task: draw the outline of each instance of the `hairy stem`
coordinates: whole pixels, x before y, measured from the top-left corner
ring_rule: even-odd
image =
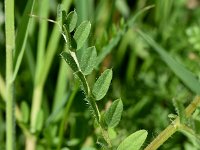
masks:
[[[110,149],[112,146],[110,139],[106,130],[102,127],[101,122],[101,115],[99,111],[99,109],[96,103],[96,101],[94,97],[91,92],[91,90],[87,81],[86,77],[82,72],[77,58],[76,53],[72,52],[69,54],[73,54],[72,56],[76,62],[79,69],[79,71],[75,72],[75,75],[77,75],[81,81],[82,83],[86,98],[86,99],[90,105],[91,108],[94,114],[95,118],[98,123],[99,127],[100,127],[101,131],[103,137],[107,143]]]
[[[6,148],[7,150],[11,150],[15,149],[15,127],[14,106],[14,95],[13,97],[14,84],[12,79],[13,77],[13,54],[15,46],[15,40],[14,21],[14,0],[5,0],[5,19],[6,46]]]
[[[180,121],[178,116],[171,124],[156,137],[144,150],[154,150],[158,149],[161,145],[171,137],[181,126]],[[185,110],[187,118],[188,116],[189,118],[196,109],[200,103],[200,96],[196,96],[194,99],[188,106]]]

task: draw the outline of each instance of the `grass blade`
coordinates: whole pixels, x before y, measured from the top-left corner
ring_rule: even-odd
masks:
[[[38,38],[37,51],[36,68],[36,72],[41,69],[44,59],[46,44],[46,40],[48,27],[48,23],[45,19],[44,21],[40,21],[39,24],[39,31]],[[48,3],[49,3],[48,0],[43,0],[41,3],[41,7],[39,9],[39,16],[44,18],[48,18],[49,8],[50,7]],[[34,77],[37,78],[37,77],[38,76]]]
[[[16,43],[14,58],[14,71],[13,80],[15,80],[16,76],[18,71],[24,54],[25,48],[26,43],[28,35],[28,31],[30,22],[30,18],[29,14],[31,14],[32,13],[35,1],[36,0],[29,0],[27,3],[22,19],[20,24],[18,30],[15,43]]]
[[[153,40],[150,36],[139,30],[138,31],[138,32],[145,41],[153,47],[156,52],[160,55],[163,60],[169,67],[182,81],[190,90],[197,94],[200,94],[200,83],[196,78],[192,72],[191,72],[182,65],[174,60],[168,53]]]

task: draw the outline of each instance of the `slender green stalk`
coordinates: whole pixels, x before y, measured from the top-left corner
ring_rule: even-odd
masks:
[[[36,137],[32,135],[28,135],[30,136],[26,136],[26,146],[25,150],[35,150],[36,148],[36,143],[35,145],[36,141]]]
[[[87,81],[86,77],[82,72],[80,66],[80,65],[77,58],[76,53],[72,52],[70,52],[77,64],[78,68],[79,71],[75,72],[75,73],[79,78],[81,81],[83,85],[84,90],[86,98],[86,99],[90,105],[93,112],[95,116],[96,121],[97,121],[99,126],[101,130],[102,135],[105,140],[107,143],[110,149],[112,146],[111,141],[109,137],[108,132],[102,127],[101,120],[101,115],[99,111],[99,109],[97,105],[94,97],[91,92],[91,90]]]
[[[55,54],[59,39],[60,39],[60,33],[59,29],[57,25],[55,25],[51,35],[49,43],[48,42],[47,52],[44,59],[42,66],[37,70],[36,75],[33,95],[31,113],[31,128],[34,132],[35,130],[37,113],[39,112],[41,105],[42,101],[42,97],[43,89],[46,79],[50,69],[51,63],[52,65],[53,58]],[[64,7],[68,9],[71,3],[71,1],[64,1],[63,4]]]
[[[92,108],[92,109],[94,112],[95,117],[97,121],[99,124],[100,125],[101,116],[97,105],[94,98],[91,93],[91,90],[88,83],[86,79],[86,76],[82,73],[79,62],[78,63],[78,59],[76,53],[72,52],[69,53],[72,55],[73,55],[73,57],[76,62],[78,66],[78,70],[80,70],[75,73],[78,76],[81,81],[83,85],[84,90],[86,97],[87,100]]]
[[[42,96],[43,90],[42,91],[43,85],[39,85],[34,89],[33,94],[33,101],[32,108],[35,108],[30,110],[32,110],[31,115],[31,132],[35,132],[35,128],[37,117],[37,115],[40,109],[41,103]]]
[[[14,95],[13,97],[14,84],[12,79],[13,77],[13,53],[15,46],[15,40],[14,21],[14,0],[5,0],[5,20],[6,40],[6,148],[7,150],[11,150],[15,149],[15,127],[14,106]]]
[[[178,129],[178,124],[180,124],[178,117],[177,119],[164,130],[147,146],[144,150],[155,150],[159,148],[166,140],[167,142],[167,138],[168,140]]]
[[[43,64],[36,64],[41,66],[40,67],[36,66],[37,69],[35,75],[35,79],[33,95],[32,99],[31,112],[31,118],[30,122],[31,126],[31,131],[34,132],[35,132],[36,128],[36,123],[37,125],[36,119],[39,111],[41,107],[42,102],[42,98],[44,85],[52,63],[54,55],[55,55],[60,37],[60,32],[58,27],[57,24],[56,24],[53,29],[50,39],[50,40],[48,44],[46,53],[43,59],[45,60],[41,61],[38,62]],[[36,143],[37,139],[34,137],[30,136],[30,139],[27,139],[27,148],[25,149],[28,149],[29,145],[32,145],[32,150],[35,150],[36,148]],[[65,1],[63,0],[63,7],[68,11],[69,8],[71,4],[72,0]],[[44,54],[40,54],[41,57]]]
[[[161,145],[171,137],[182,125],[180,124],[179,117],[177,117],[171,124],[156,137],[144,150],[154,150],[158,149]],[[188,116],[189,118],[192,114],[200,104],[200,96],[196,96],[194,99],[185,110],[187,118]]]
[[[6,98],[6,85],[4,80],[1,74],[0,75],[0,94],[3,100],[7,99]]]
[[[68,68],[64,61],[65,60],[61,60],[60,65],[58,76],[57,83],[56,82],[56,87],[54,96],[53,105],[53,111],[52,109],[53,113],[56,109],[58,105],[59,106],[62,102],[63,98],[64,97],[67,85],[68,84],[64,84],[62,83],[67,83],[68,80],[67,77],[69,74]]]
[[[76,83],[75,88],[72,93],[68,101],[67,102],[67,106],[66,104],[64,115],[62,116],[64,116],[62,121],[60,125],[59,136],[59,143],[57,149],[58,150],[60,150],[62,144],[64,131],[65,129],[65,127],[68,121],[68,117],[69,111],[73,102],[75,96],[78,90],[78,86]]]

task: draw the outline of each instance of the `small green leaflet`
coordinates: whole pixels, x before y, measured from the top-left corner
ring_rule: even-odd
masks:
[[[106,112],[105,114],[105,118],[106,124],[109,126],[107,127],[113,128],[117,126],[121,119],[121,117],[123,110],[123,104],[121,99],[118,99],[114,101],[110,107]]]
[[[137,131],[132,134],[123,140],[118,147],[117,150],[139,150],[144,142],[146,138],[148,133],[147,132],[146,130],[141,130]]]
[[[89,35],[91,27],[91,23],[89,21],[85,21],[81,23],[77,28],[74,34],[74,38],[76,42],[77,46],[77,50],[81,48],[82,48],[83,45],[87,39]]]
[[[80,58],[77,59],[79,59],[81,71],[82,71],[84,75],[87,75],[91,73],[95,66],[96,62],[97,55],[96,48],[93,46],[86,49],[82,49],[84,50],[81,52],[82,54]],[[79,53],[80,51],[76,52]]]
[[[29,118],[30,110],[27,103],[24,101],[23,100],[20,106],[22,114],[22,120],[24,123],[28,123]]]
[[[94,85],[92,92],[96,100],[101,100],[106,94],[109,88],[112,78],[112,70],[110,69],[106,69],[108,70],[105,70],[97,80]]]
[[[75,41],[73,37],[71,35],[67,29],[68,28],[66,24],[65,23],[62,27],[63,33],[64,38],[66,43],[69,50],[74,51],[75,50],[77,46]]]
[[[72,32],[75,28],[77,23],[77,18],[78,20],[76,11],[73,11],[71,12],[67,15],[66,19],[67,20],[63,23],[66,24],[68,28],[66,28],[70,31],[68,32]]]
[[[36,124],[36,129],[37,131],[41,131],[42,129],[42,128],[44,121],[44,113],[42,109],[39,109],[41,110],[37,113]]]

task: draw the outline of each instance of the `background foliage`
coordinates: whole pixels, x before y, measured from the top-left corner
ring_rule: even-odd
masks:
[[[171,122],[168,116],[170,113],[176,114],[172,99],[180,100],[184,107],[188,105],[195,94],[189,89],[182,82],[163,61],[158,53],[156,53],[136,31],[139,29],[148,34],[160,45],[178,62],[194,73],[198,81],[200,77],[200,59],[199,55],[200,49],[200,24],[199,20],[200,8],[200,2],[197,0],[145,0],[141,1],[123,0],[69,0],[63,3],[63,8],[68,12],[76,9],[78,16],[78,24],[86,20],[90,20],[92,30],[90,34],[89,39],[85,45],[87,47],[95,45],[98,53],[102,56],[99,61],[100,65],[96,66],[96,70],[92,74],[88,76],[89,84],[93,85],[95,81],[106,68],[112,68],[113,72],[113,79],[107,95],[102,101],[97,102],[101,111],[105,111],[112,101],[120,97],[123,101],[124,109],[120,124],[116,130],[120,136],[114,141],[117,143],[135,131],[140,129],[144,129],[148,131],[148,137],[143,147],[146,147],[150,141]],[[37,149],[56,149],[59,143],[62,147],[67,147],[71,149],[93,150],[100,148],[96,145],[97,137],[99,130],[95,126],[91,117],[82,91],[77,87],[76,82],[73,78],[72,71],[61,58],[60,54],[63,50],[65,45],[57,26],[40,18],[47,18],[56,20],[56,10],[60,1],[50,0],[46,0],[40,1],[36,0],[34,7],[33,14],[39,16],[39,18],[27,15],[31,18],[28,33],[28,37],[22,62],[16,77],[14,94],[17,106],[20,110],[21,119],[17,119],[16,124],[16,149],[24,149],[26,144],[27,130],[37,136]],[[1,51],[0,58],[0,91],[1,95],[0,100],[0,149],[5,149],[5,94],[4,96],[5,63],[4,10],[2,1],[0,1],[0,47]],[[184,134],[176,133],[159,149],[184,150],[198,149],[194,142]],[[19,29],[25,7],[28,1],[22,0],[20,1],[15,1],[15,23],[16,29]],[[126,31],[122,33],[123,25],[139,10],[150,5],[155,5],[155,7],[147,11],[137,18],[132,26]],[[33,110],[33,100],[41,111],[36,117],[36,131],[31,131],[32,127],[31,114]],[[199,114],[196,118],[195,126],[198,130],[199,124]],[[41,92],[39,98],[33,96],[37,89]],[[58,142],[61,136],[63,135],[62,143]],[[115,131],[110,131],[113,135],[115,137]]]

